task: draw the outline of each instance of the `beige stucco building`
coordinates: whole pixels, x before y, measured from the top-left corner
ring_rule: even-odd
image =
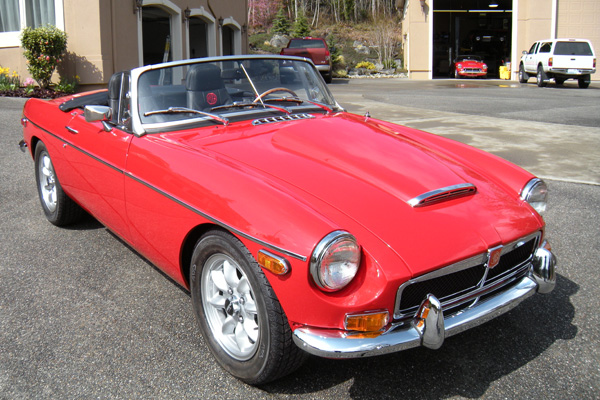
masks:
[[[518,64],[523,50],[528,50],[535,41],[552,38],[583,38],[591,40],[597,57],[600,49],[600,1],[596,0],[399,0],[398,4],[403,12],[402,37],[404,52],[404,62],[410,78],[425,79],[448,77],[453,58],[458,54],[477,53],[483,55],[490,68],[489,77],[498,77],[499,66],[511,63],[511,79],[517,80]],[[592,80],[600,80],[600,72],[592,75]]]
[[[79,77],[81,85],[89,88],[105,84],[114,72],[156,62],[219,55],[248,53],[247,18],[248,0],[0,0],[0,66],[9,67],[24,79],[28,74],[19,39],[21,30],[26,26],[36,26],[51,23],[66,31],[68,38],[68,53],[58,72],[68,78]],[[402,13],[402,42],[404,50],[404,65],[410,78],[427,79],[448,77],[453,58],[460,53],[475,52],[483,55],[490,68],[489,77],[496,77],[500,65],[511,64],[511,78],[517,80],[517,63],[523,50],[527,50],[537,40],[560,37],[573,37],[591,39],[597,56],[600,49],[600,0],[397,0],[397,5]],[[591,79],[600,80],[598,71]]]
[[[247,53],[247,0],[3,0],[0,4],[0,65],[18,73],[21,78],[28,76],[26,63],[20,43],[20,32],[27,26],[39,26],[50,23],[65,31],[68,36],[67,54],[59,69],[59,73],[70,78],[78,76],[82,86],[92,87],[106,84],[113,72],[158,62],[199,57]]]

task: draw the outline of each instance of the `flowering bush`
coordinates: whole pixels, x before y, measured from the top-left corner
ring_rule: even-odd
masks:
[[[17,90],[20,86],[20,81],[18,75],[14,70],[11,74],[10,68],[4,68],[0,67],[0,91],[13,91]]]
[[[38,83],[41,88],[45,89],[50,85],[52,75],[62,55],[66,49],[67,41],[67,37],[66,33],[51,25],[35,28],[27,27],[23,32],[21,39],[22,46],[25,50],[24,55],[28,63],[28,70],[32,76]]]
[[[361,61],[363,62],[359,62],[356,66],[356,68],[364,68],[368,70],[375,70],[376,68],[376,67],[372,62],[366,61]]]

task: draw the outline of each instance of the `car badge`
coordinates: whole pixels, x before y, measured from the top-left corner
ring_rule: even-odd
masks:
[[[501,257],[503,246],[501,245],[490,249],[488,249],[488,257],[486,265],[487,268],[492,269],[498,265]]]
[[[218,98],[216,94],[212,92],[211,92],[207,94],[206,99],[207,103],[212,106],[216,104],[218,100]]]

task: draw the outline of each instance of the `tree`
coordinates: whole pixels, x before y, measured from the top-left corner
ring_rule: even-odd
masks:
[[[307,20],[304,14],[302,12],[296,19],[294,24],[293,31],[293,36],[296,37],[303,37],[310,36],[311,31]]]
[[[284,10],[282,6],[279,10],[275,17],[271,30],[273,34],[288,35],[290,30],[290,23]]]

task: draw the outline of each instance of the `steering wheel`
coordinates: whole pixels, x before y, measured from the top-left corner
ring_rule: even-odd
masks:
[[[281,92],[286,92],[290,94],[295,97],[299,96],[293,91],[287,88],[281,87],[277,87],[267,90],[259,95],[258,96],[253,102],[254,103],[260,102],[263,97],[273,93],[283,91]]]

